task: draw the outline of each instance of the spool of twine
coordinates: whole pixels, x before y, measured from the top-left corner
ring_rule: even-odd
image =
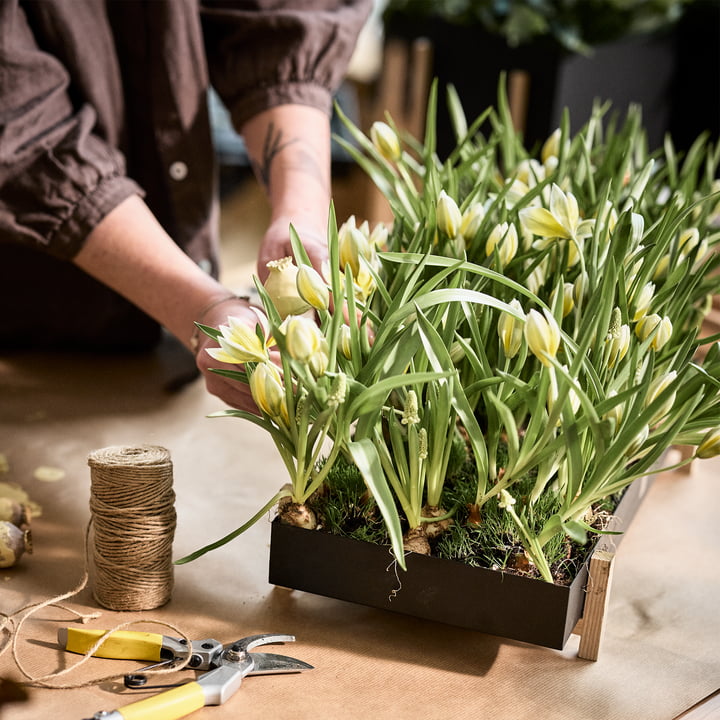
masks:
[[[106,609],[133,611],[154,609],[170,600],[173,584],[172,545],[176,523],[171,459],[168,450],[158,446],[114,446],[93,451],[88,457],[91,475],[91,492],[90,503],[93,531],[90,553],[94,577],[93,594],[97,602]]]

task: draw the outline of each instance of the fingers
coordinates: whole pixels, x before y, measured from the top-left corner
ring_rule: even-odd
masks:
[[[208,392],[222,400],[231,407],[258,414],[260,414],[246,383],[219,375],[213,369],[242,370],[243,366],[217,361],[206,352],[207,348],[216,348],[220,345],[216,341],[202,333],[199,339],[198,351],[196,357],[196,364],[203,377]],[[227,323],[227,318],[231,316],[247,320],[249,326],[255,328],[258,318],[245,301],[239,300],[235,303],[226,303],[211,311],[203,320],[203,324],[216,328]]]

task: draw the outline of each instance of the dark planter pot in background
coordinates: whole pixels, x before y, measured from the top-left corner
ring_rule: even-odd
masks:
[[[407,557],[407,571],[397,569],[389,548],[340,536],[283,525],[276,519],[272,524],[269,569],[269,583],[390,611],[556,649],[562,649],[583,613],[588,575],[588,561],[584,565],[570,586],[555,585],[539,580],[487,569],[472,567],[459,562],[409,553]],[[616,511],[611,529],[625,531],[650,485],[650,478],[642,478],[629,487]],[[598,545],[608,544],[615,550],[623,535],[601,536]]]
[[[394,17],[386,28],[387,37],[409,41],[419,37],[429,38],[433,47],[431,75],[439,81],[441,103],[438,119],[438,151],[444,158],[457,144],[444,105],[444,91],[449,83],[456,87],[468,120],[474,119],[488,107],[497,105],[497,85],[500,74],[521,71],[527,78],[527,111],[523,134],[526,147],[531,149],[544,141],[559,124],[563,108],[569,108],[574,133],[590,118],[593,100],[610,101],[614,110],[624,115],[630,103],[641,104],[650,149],[661,147],[665,133],[671,129],[671,113],[676,82],[676,57],[675,34],[670,31],[653,35],[631,36],[616,42],[598,45],[590,56],[569,53],[552,40],[539,40],[517,47],[510,47],[503,37],[486,31],[482,27],[455,25],[438,20],[431,24],[407,18]]]

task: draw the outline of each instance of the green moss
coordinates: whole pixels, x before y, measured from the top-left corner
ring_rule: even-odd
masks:
[[[511,516],[499,506],[495,497],[483,505],[480,525],[468,524],[468,506],[475,501],[477,481],[475,464],[461,444],[453,452],[453,471],[447,479],[441,505],[447,509],[454,509],[454,523],[434,542],[433,555],[475,566],[540,576],[532,566],[523,567],[524,554],[521,534]],[[357,467],[340,458],[328,475],[324,490],[312,499],[312,505],[325,531],[359,540],[387,546],[389,539],[382,519]],[[544,551],[558,583],[570,583],[593,547],[593,536],[584,547],[558,534],[545,545]],[[517,501],[515,508],[518,513],[525,512],[534,532],[540,531],[543,520],[559,510],[559,501],[550,493],[544,493],[531,510],[526,503],[535,481],[534,475],[512,485],[512,493]],[[599,510],[610,513],[616,506],[618,498],[608,498]]]

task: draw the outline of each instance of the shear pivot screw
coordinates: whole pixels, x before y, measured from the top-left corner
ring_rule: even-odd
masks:
[[[234,662],[238,662],[245,656],[245,652],[240,644],[235,644],[228,649],[226,653],[226,657],[229,661]]]

